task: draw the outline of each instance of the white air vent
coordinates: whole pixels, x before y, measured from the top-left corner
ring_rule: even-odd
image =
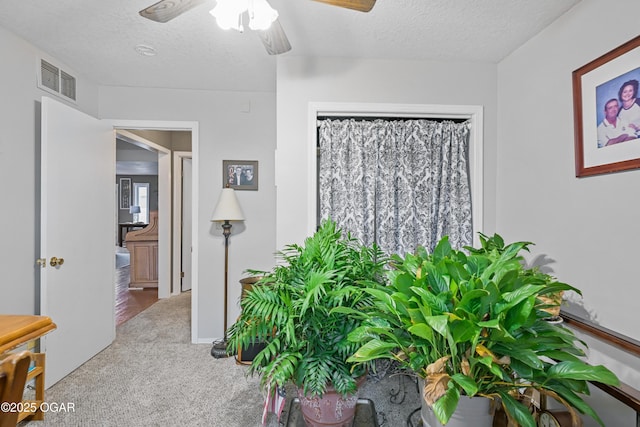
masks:
[[[60,76],[59,69],[51,64],[41,59],[41,84],[46,87],[56,92],[59,92],[59,78]]]
[[[40,60],[40,71],[38,74],[38,86],[42,89],[60,96],[69,100],[76,101],[76,78],[52,64],[42,59]]]
[[[61,88],[60,93],[68,98],[75,100],[76,98],[76,78],[61,70]]]

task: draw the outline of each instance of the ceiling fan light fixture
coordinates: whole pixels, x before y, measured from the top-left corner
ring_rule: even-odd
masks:
[[[242,13],[247,10],[246,0],[218,0],[216,6],[209,13],[214,16],[219,27],[225,30],[232,29],[242,32],[243,28],[241,18]]]
[[[247,11],[249,18],[249,27],[253,30],[266,30],[278,17],[278,12],[269,5],[266,0],[217,0],[216,7],[210,11],[211,15],[215,17],[218,25],[223,29],[234,29],[241,32],[243,31],[242,18],[243,14]]]
[[[249,6],[248,10],[249,18],[249,27],[253,30],[267,30],[271,25],[279,16],[278,12],[269,5],[266,0],[249,0]]]

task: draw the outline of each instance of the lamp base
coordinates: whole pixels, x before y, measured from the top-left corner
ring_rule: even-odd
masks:
[[[213,345],[211,350],[211,354],[215,359],[226,358],[230,356],[230,355],[227,351],[227,341],[225,340],[218,340],[213,342]]]

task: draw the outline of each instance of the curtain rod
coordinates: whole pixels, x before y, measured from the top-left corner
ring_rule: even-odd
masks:
[[[421,115],[416,114],[408,115],[397,115],[393,116],[383,115],[347,115],[349,116],[334,114],[317,114],[317,121],[330,119],[333,120],[345,120],[366,121],[383,120],[392,121],[413,120],[417,120],[421,119],[437,121],[452,121],[456,123],[462,123],[470,119],[469,117],[462,117],[458,116],[454,117],[448,117],[441,115],[428,116],[423,114]]]

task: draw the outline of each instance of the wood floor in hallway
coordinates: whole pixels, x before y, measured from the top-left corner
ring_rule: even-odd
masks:
[[[121,268],[116,269],[116,298],[115,311],[116,325],[119,325],[132,318],[158,301],[158,292],[156,288],[129,289],[130,277],[130,266],[126,266]]]

